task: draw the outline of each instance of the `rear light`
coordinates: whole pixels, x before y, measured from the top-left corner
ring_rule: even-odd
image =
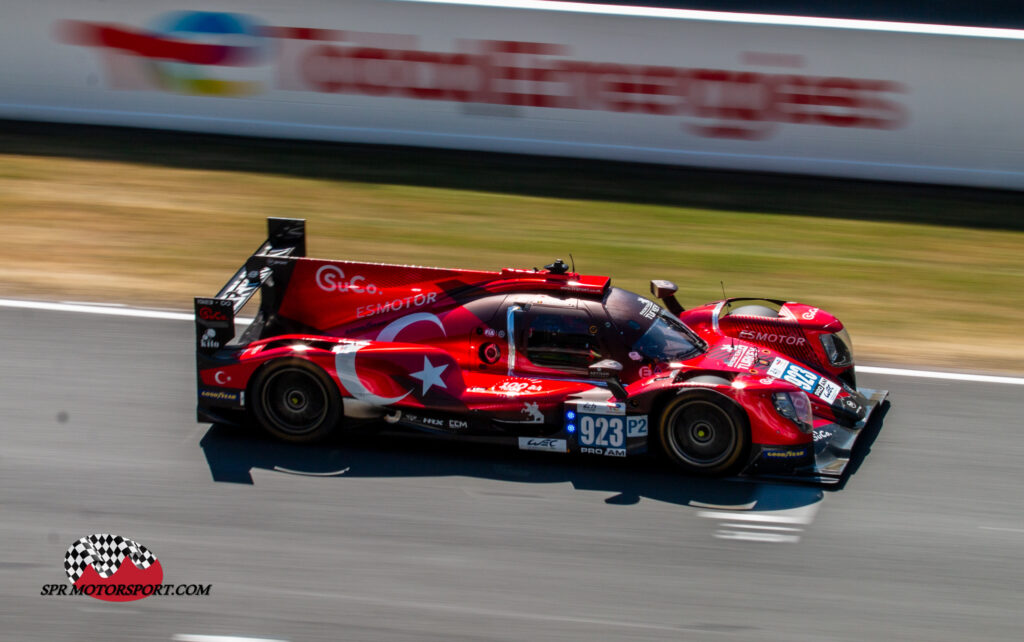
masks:
[[[776,392],[772,396],[776,411],[782,416],[794,422],[802,433],[809,434],[813,431],[813,416],[810,401],[806,393],[799,391],[792,392]]]

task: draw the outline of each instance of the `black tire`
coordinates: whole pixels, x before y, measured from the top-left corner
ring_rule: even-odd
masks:
[[[766,306],[758,305],[745,305],[732,310],[731,309],[730,315],[735,315],[754,316],[772,318],[778,318],[778,312],[775,310]]]
[[[308,443],[324,440],[336,430],[342,415],[342,400],[338,389],[321,369],[301,359],[283,359],[272,362],[259,371],[250,388],[251,409],[256,420],[270,435],[294,443]]]
[[[664,454],[678,467],[692,474],[707,476],[717,476],[733,472],[743,463],[745,454],[749,451],[750,439],[746,417],[729,401],[712,392],[692,392],[676,397],[666,404],[659,417],[657,428],[658,441]]]

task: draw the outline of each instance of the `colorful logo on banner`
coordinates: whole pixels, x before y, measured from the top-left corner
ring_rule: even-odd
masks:
[[[272,41],[262,36],[261,25],[246,15],[214,12],[176,12],[160,17],[149,30],[131,28],[120,25],[68,21],[61,23],[59,32],[66,43],[100,48],[106,55],[112,86],[123,89],[158,89],[188,95],[236,97],[261,93],[264,89],[259,67],[265,65],[270,58]]]
[[[306,27],[266,26],[245,15],[213,12],[177,12],[156,20],[149,30],[104,23],[63,21],[57,30],[62,42],[98,48],[105,62],[110,85],[116,89],[152,89],[188,95],[238,97],[270,90],[354,95],[367,97],[498,105],[513,109],[552,109],[597,111],[639,116],[675,117],[681,120],[682,130],[699,137],[754,141],[767,139],[785,125],[887,130],[903,127],[907,119],[906,107],[892,97],[907,90],[903,85],[889,80],[838,76],[826,73],[807,73],[805,56],[740,52],[740,68],[728,69],[579,59],[568,44],[459,38],[449,50],[423,49],[417,35],[376,33]]]

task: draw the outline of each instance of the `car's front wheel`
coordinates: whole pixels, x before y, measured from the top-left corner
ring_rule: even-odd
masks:
[[[258,423],[272,435],[287,441],[305,443],[322,440],[334,432],[342,416],[342,401],[339,391],[322,370],[306,361],[299,359],[284,359],[270,363],[258,373],[251,387],[252,411]]]
[[[722,475],[735,471],[742,462],[743,454],[749,450],[750,439],[746,421],[741,412],[726,399],[718,399],[715,394],[706,392],[695,392],[682,395],[670,401],[662,410],[657,428],[658,437],[662,450],[674,464],[690,473],[709,476]]]

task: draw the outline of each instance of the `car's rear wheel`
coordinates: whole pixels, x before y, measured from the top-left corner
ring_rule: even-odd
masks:
[[[750,439],[745,418],[731,402],[712,393],[694,391],[672,399],[662,410],[657,428],[658,438],[663,451],[674,464],[690,473],[709,476],[726,474],[734,471],[742,463],[744,453],[749,450]]]
[[[252,409],[257,422],[272,435],[287,441],[305,443],[322,440],[334,432],[342,416],[342,401],[339,391],[322,370],[306,361],[298,359],[285,359],[272,362],[259,372],[251,387]]]

